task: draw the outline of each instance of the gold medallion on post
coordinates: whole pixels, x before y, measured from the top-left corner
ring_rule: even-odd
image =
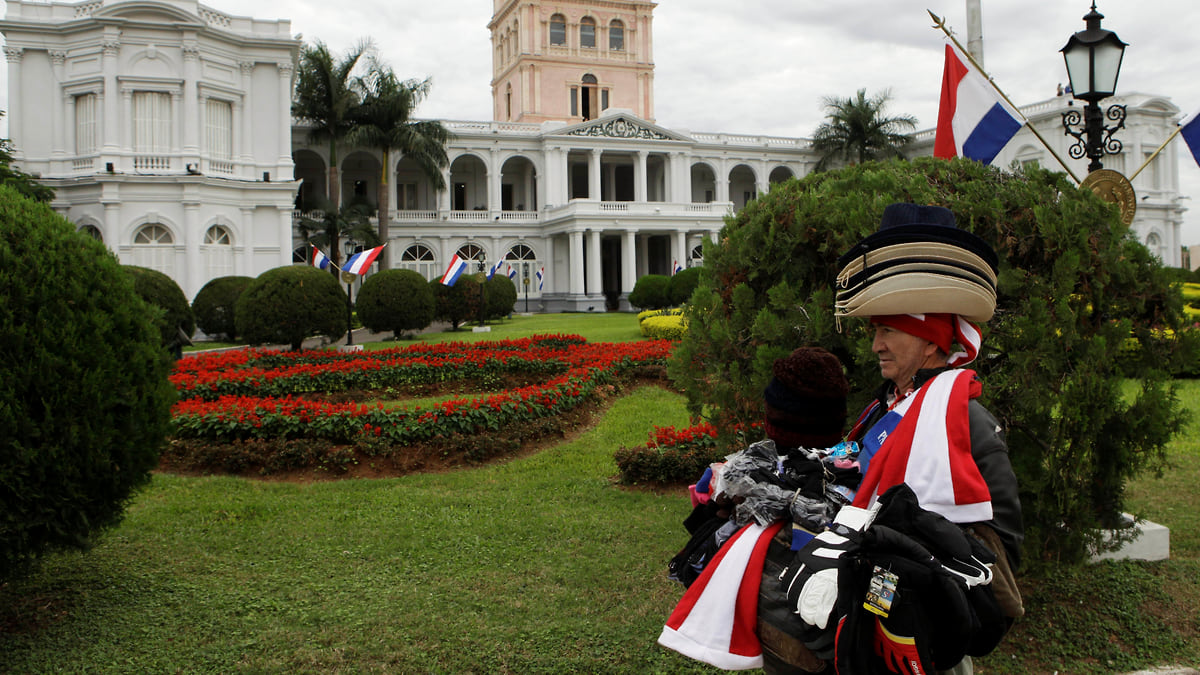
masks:
[[[343,282],[348,284],[353,283],[356,279],[357,275],[353,273],[346,271],[341,271],[341,278]]]
[[[1100,169],[1090,173],[1082,182],[1080,186],[1089,188],[1103,200],[1116,204],[1119,208],[1123,222],[1127,225],[1131,225],[1136,211],[1136,197],[1133,187],[1128,179],[1117,171],[1106,169]]]

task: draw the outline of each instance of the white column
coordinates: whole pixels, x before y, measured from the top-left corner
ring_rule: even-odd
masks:
[[[587,295],[592,296],[602,296],[601,232],[594,229],[589,232],[589,239],[587,249]]]
[[[132,89],[125,87],[120,90],[120,111],[124,114],[120,115],[120,119],[126,122],[119,124],[118,135],[119,139],[119,147],[125,153],[132,153],[133,148],[132,125],[133,116],[132,103]],[[114,125],[118,124],[115,120]]]
[[[117,59],[121,45],[116,38],[106,38],[103,43],[103,68],[104,86],[101,99],[103,111],[102,147],[105,154],[124,148],[123,137],[119,124],[119,119],[132,119],[127,117],[122,117],[120,107],[126,95],[118,90],[117,75]],[[10,88],[10,98],[14,96]]]
[[[277,62],[279,87],[277,100],[279,112],[278,122],[279,146],[278,151],[279,157],[278,180],[293,180],[291,152],[291,100],[293,65],[290,61]]]
[[[184,217],[183,222],[186,268],[186,286],[184,290],[189,299],[194,297],[203,283],[203,267],[200,250],[200,245],[203,239],[203,234],[200,230],[199,212],[200,202],[188,199],[183,202]],[[285,246],[289,244],[291,240],[290,236],[282,242]]]
[[[23,117],[21,113],[21,104],[24,100],[22,88],[21,66],[23,58],[23,49],[18,47],[12,47],[5,45],[4,51],[8,67],[8,107],[6,118],[8,122],[8,137],[14,139],[19,143],[23,137],[22,131]],[[22,153],[20,144],[15,151],[15,155],[18,159]]]
[[[234,124],[240,123],[240,137],[233,147],[235,159],[243,166],[237,173],[243,176],[255,176],[257,168],[252,165],[254,161],[252,135],[252,120],[253,102],[252,77],[255,64],[251,61],[239,61],[239,66],[241,74],[242,98],[240,106],[235,103],[234,110],[235,117]]]
[[[569,274],[569,293],[574,296],[581,296],[585,293],[583,231],[571,231],[569,235],[569,260],[567,273]]]
[[[673,250],[674,248],[673,262],[676,261],[681,265],[686,267],[687,253],[687,231],[678,231],[673,234]]]
[[[250,237],[253,231],[254,213],[254,206],[241,206],[240,210],[241,214],[241,241],[245,242],[245,246],[239,246],[241,255],[235,261],[236,275],[256,277],[259,271],[254,267],[253,250],[253,242]]]
[[[623,242],[623,247],[621,259],[622,292],[626,294],[631,293],[637,280],[636,265],[637,261],[636,254],[636,232],[632,231],[628,231],[624,233]]]
[[[646,187],[647,175],[647,153],[643,150],[635,150],[634,175],[634,201],[640,203],[645,203],[647,200],[647,191]]]
[[[172,124],[173,128],[172,143],[170,150],[170,157],[168,161],[171,169],[182,169],[182,166],[175,166],[176,157],[181,155],[183,144],[185,111],[181,110],[183,98],[183,91],[178,89],[171,92],[172,110]]]
[[[502,210],[501,187],[502,177],[500,163],[499,152],[497,148],[493,147],[490,151],[490,160],[486,175],[488,208],[493,218]]]
[[[52,121],[52,134],[51,157],[60,158],[68,154],[66,143],[65,116],[67,106],[61,105],[54,110]],[[50,50],[49,54],[51,58],[54,80],[53,85],[56,90],[64,80],[64,65],[67,52],[62,50]],[[51,172],[56,170],[52,163]]]
[[[292,204],[277,206],[277,212],[279,220],[279,231],[280,249],[279,265],[282,266],[290,265],[292,260],[293,227]]]
[[[730,202],[730,189],[729,172],[726,161],[719,161],[717,169],[717,175],[715,176],[716,190],[716,201],[721,202]]]
[[[443,273],[448,266],[453,253],[450,248],[449,236],[445,235],[439,236],[440,252],[440,258],[439,263],[442,268],[439,272],[439,276]]]
[[[540,293],[549,293],[556,287],[561,288],[554,273],[555,271],[554,262],[555,236],[547,236],[544,241],[545,254],[541,264],[545,267],[546,277],[543,282],[543,287]],[[536,277],[535,272],[531,270],[531,275],[534,275],[531,284],[536,284]],[[531,289],[531,291],[538,292],[535,285]]]
[[[76,150],[76,121],[75,98],[73,94],[64,93],[62,102],[62,106],[64,111],[64,143],[63,148],[67,155],[73,157],[77,155]],[[68,170],[73,169],[69,165]]]
[[[199,71],[199,48],[196,42],[184,42],[182,48],[183,62],[183,134],[182,151],[184,155],[184,164],[199,161],[200,143],[201,116],[199,110],[200,102],[198,98],[197,82]]]
[[[601,150],[597,148],[590,151],[590,161],[588,174],[589,184],[588,198],[597,201],[601,200],[600,190],[601,182],[600,178],[601,158]]]
[[[636,257],[636,263],[637,277],[645,276],[648,272],[648,235],[639,233],[637,236],[637,249],[642,253]]]
[[[760,160],[756,176],[756,198],[763,196],[769,191],[769,175],[767,169],[767,165],[765,160]]]
[[[119,220],[120,212],[120,203],[115,201],[106,201],[103,203],[104,209],[104,230],[103,235],[106,246],[116,255],[120,249],[120,224]]]

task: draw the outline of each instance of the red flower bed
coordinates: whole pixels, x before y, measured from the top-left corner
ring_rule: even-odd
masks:
[[[668,341],[587,344],[581,337],[553,335],[491,342],[421,345],[370,352],[343,353],[327,351],[287,352],[248,349],[180,360],[172,377],[182,399],[173,408],[174,434],[177,439],[241,440],[248,439],[321,439],[337,443],[352,442],[365,437],[400,445],[460,434],[476,434],[563,413],[586,401],[597,386],[642,367],[663,365],[672,345]],[[507,374],[544,375],[549,379],[540,384],[513,389],[482,398],[450,400],[427,408],[391,409],[354,403],[340,404],[302,399],[298,394],[352,390],[369,390],[453,381],[472,382]]]

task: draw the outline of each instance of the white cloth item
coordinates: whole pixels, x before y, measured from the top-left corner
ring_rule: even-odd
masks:
[[[823,629],[827,627],[830,615],[836,603],[838,594],[838,572],[836,568],[830,568],[818,572],[808,579],[800,593],[797,612],[805,623]]]

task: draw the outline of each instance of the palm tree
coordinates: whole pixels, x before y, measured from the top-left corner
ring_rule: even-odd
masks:
[[[377,246],[381,243],[375,230],[371,225],[368,207],[361,205],[347,205],[340,207],[335,207],[332,201],[325,200],[317,211],[320,217],[312,218],[306,215],[301,218],[297,226],[305,241],[324,250],[331,260],[335,268],[341,268],[341,255],[340,246],[343,239],[352,239],[369,248]]]
[[[379,237],[384,242],[389,240],[390,194],[388,176],[394,169],[390,159],[392,151],[397,151],[415,162],[438,191],[446,188],[442,170],[448,163],[445,146],[452,134],[438,121],[419,121],[411,119],[414,110],[429,92],[431,85],[430,79],[400,81],[388,66],[374,62],[367,76],[358,79],[356,88],[364,92],[362,104],[351,112],[352,127],[346,137],[347,142],[355,145],[378,148],[382,154],[382,164],[377,196]],[[388,269],[387,252],[384,248],[380,261],[380,269]]]
[[[374,47],[369,39],[363,39],[344,55],[335,59],[325,44],[319,41],[303,47],[300,54],[292,113],[295,118],[313,124],[309,134],[310,143],[329,142],[329,177],[328,196],[335,206],[340,205],[340,182],[337,167],[337,142],[349,131],[351,111],[360,104],[361,94],[356,88],[352,75],[364,55]]]
[[[814,133],[812,146],[822,156],[815,169],[822,170],[838,158],[851,163],[894,157],[904,158],[904,151],[913,137],[901,130],[916,130],[917,119],[910,115],[885,116],[885,109],[892,96],[889,89],[868,98],[865,89],[859,89],[855,97],[845,99],[834,96],[825,97],[823,104],[828,121],[822,123]]]

